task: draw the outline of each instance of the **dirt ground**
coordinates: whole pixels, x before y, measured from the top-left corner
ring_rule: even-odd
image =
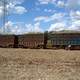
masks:
[[[44,49],[46,50],[40,49],[14,49],[10,48],[4,49],[6,48],[0,48],[0,80],[80,80],[80,51],[74,50],[75,51],[59,50],[50,50]]]

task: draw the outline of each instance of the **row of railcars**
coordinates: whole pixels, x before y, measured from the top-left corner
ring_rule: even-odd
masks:
[[[44,33],[35,33],[31,34],[33,33],[27,34],[22,35],[24,34],[21,35],[0,35],[0,47],[7,47],[10,48],[8,47],[15,48],[42,48],[57,49],[80,49],[80,33],[70,33],[60,32],[62,33],[58,32],[54,32],[56,33],[51,32],[51,33],[46,32]]]
[[[44,34],[42,33],[35,34],[37,33],[33,34],[29,33],[31,34],[17,35],[0,35],[0,47],[7,48],[7,47],[10,48],[10,47],[13,48],[43,48],[44,46]]]

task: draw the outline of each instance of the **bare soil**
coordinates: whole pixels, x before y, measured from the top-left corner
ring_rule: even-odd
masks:
[[[65,50],[52,50],[48,49],[50,50],[44,49],[46,50],[40,49],[19,49],[5,48],[7,49],[3,48],[0,48],[0,80],[80,80],[80,51],[74,50],[75,51]]]

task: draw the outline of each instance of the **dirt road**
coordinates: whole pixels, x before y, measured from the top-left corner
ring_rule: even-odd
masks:
[[[36,49],[38,50],[30,49],[9,49],[9,48],[7,49],[3,48],[5,49],[0,49],[0,80],[80,80],[80,51],[74,51],[58,50],[50,50]]]

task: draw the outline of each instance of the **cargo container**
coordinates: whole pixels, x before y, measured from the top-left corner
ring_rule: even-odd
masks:
[[[51,47],[54,48],[56,47],[58,50],[58,48],[69,49],[69,47],[72,49],[80,49],[80,33],[52,33],[48,34],[48,43],[49,41],[48,45],[51,44]]]
[[[0,47],[5,48],[10,47],[14,47],[14,35],[0,35]]]
[[[28,34],[22,35],[18,35],[18,47],[25,48],[43,48],[44,42],[44,34],[43,33],[40,33],[36,34]]]

